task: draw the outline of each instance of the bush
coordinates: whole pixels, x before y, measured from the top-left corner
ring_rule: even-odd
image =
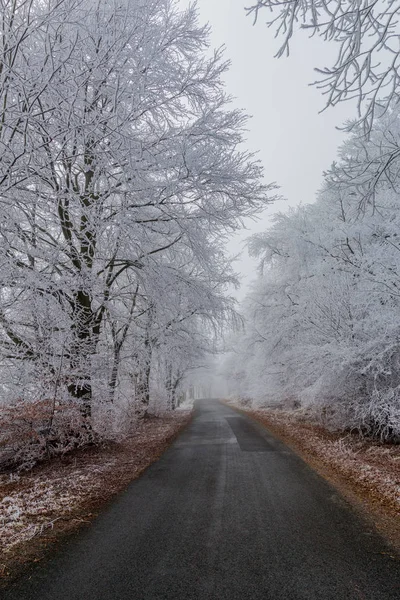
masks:
[[[39,462],[56,455],[64,454],[76,448],[93,443],[95,437],[90,425],[81,415],[78,404],[71,402],[61,404],[48,399],[30,402],[19,402],[11,406],[3,408],[0,413],[0,471],[16,469],[20,470],[29,469]]]

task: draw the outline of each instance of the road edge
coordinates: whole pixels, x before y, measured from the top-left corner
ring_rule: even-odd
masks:
[[[113,484],[108,487],[102,489],[102,496],[88,493],[82,505],[77,505],[72,507],[68,516],[56,521],[50,530],[45,530],[39,535],[18,545],[11,551],[3,554],[0,561],[0,590],[4,589],[30,569],[35,564],[47,558],[52,551],[61,543],[91,524],[102,511],[133,482],[141,477],[150,466],[159,460],[162,456],[171,446],[183,430],[191,423],[194,413],[194,409],[182,412],[171,429],[165,436],[161,434],[145,456],[138,457],[138,466],[136,470],[130,471],[126,470],[124,475],[118,479],[114,477]]]
[[[255,409],[242,408],[228,401],[221,401],[231,408],[244,415],[261,425],[274,436],[285,444],[301,458],[305,463],[333,486],[339,492],[352,508],[356,510],[363,519],[383,538],[400,560],[400,519],[398,514],[392,509],[376,503],[371,496],[361,491],[355,481],[347,478],[347,474],[342,471],[339,463],[327,464],[318,454],[317,450],[312,452],[301,444],[298,437],[293,435],[288,429],[277,425],[268,420],[267,412],[263,411],[262,415]]]

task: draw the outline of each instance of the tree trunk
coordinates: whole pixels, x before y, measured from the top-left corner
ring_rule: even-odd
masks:
[[[74,337],[70,351],[70,361],[72,376],[72,380],[68,387],[68,390],[72,397],[78,401],[81,414],[84,420],[88,421],[92,414],[92,387],[91,358],[95,352],[98,336],[94,334],[95,316],[92,310],[92,300],[90,295],[84,290],[79,290],[75,296],[75,303],[73,313],[73,333]]]
[[[115,394],[117,383],[120,360],[121,344],[115,342],[114,346],[113,359],[113,364],[109,384],[109,388],[110,402],[112,403],[114,402]]]
[[[150,380],[151,366],[150,361],[145,367],[139,374],[136,386],[136,412],[139,416],[143,418],[147,416],[148,409],[150,400]]]

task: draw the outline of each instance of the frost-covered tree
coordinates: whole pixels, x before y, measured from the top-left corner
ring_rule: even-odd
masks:
[[[256,21],[267,15],[268,25],[282,41],[276,56],[288,55],[293,38],[301,28],[312,36],[317,36],[338,50],[333,65],[317,65],[315,69],[319,77],[314,83],[326,97],[326,108],[348,100],[357,104],[359,118],[352,118],[345,123],[344,129],[359,134],[359,151],[364,152],[363,138],[374,134],[375,123],[379,129],[382,116],[396,108],[400,98],[400,49],[399,42],[400,20],[400,2],[379,0],[306,0],[281,2],[277,0],[260,0],[248,8]],[[389,178],[399,156],[396,137],[389,134],[385,140],[380,139],[381,147],[370,148],[372,162],[364,173],[363,168],[366,162],[363,157],[360,171],[360,161],[342,166],[340,175],[341,181],[351,187],[362,182],[364,196],[361,205],[374,199],[375,189],[381,178]]]
[[[277,216],[273,227],[265,233],[254,236],[250,242],[250,251],[260,258],[260,274],[244,306],[246,328],[234,342],[235,352],[230,356],[227,366],[229,376],[237,370],[239,393],[245,398],[251,398],[259,404],[303,405],[334,427],[351,428],[387,440],[400,440],[400,357],[398,316],[400,308],[400,207],[398,201],[399,161],[390,164],[390,177],[382,177],[375,189],[374,203],[365,203],[365,192],[362,179],[351,187],[338,176],[352,165],[368,179],[368,168],[373,172],[372,158],[389,141],[397,143],[400,114],[397,106],[376,122],[368,141],[354,133],[341,150],[341,159],[327,176],[325,184],[315,204],[302,206]]]
[[[114,399],[122,360],[130,362],[136,381],[148,382],[155,331],[159,353],[172,328],[167,323],[183,323],[187,318],[187,305],[193,305],[192,326],[196,332],[202,318],[218,319],[230,306],[220,298],[228,280],[223,249],[224,236],[240,226],[242,217],[256,214],[265,204],[271,187],[263,185],[261,168],[254,156],[241,148],[246,118],[242,112],[230,107],[221,78],[228,66],[220,52],[208,52],[208,28],[198,24],[195,6],[182,11],[173,0],[126,0],[104,3],[69,0],[45,4],[34,0],[24,3],[4,2],[6,26],[0,34],[4,65],[0,92],[2,99],[2,143],[7,146],[0,183],[0,233],[1,237],[0,268],[2,294],[0,303],[2,374],[4,398],[75,400],[84,419],[90,419],[95,398]],[[182,294],[182,301],[173,303],[175,294]],[[139,383],[138,397],[146,397]],[[11,14],[18,5],[18,19]]]

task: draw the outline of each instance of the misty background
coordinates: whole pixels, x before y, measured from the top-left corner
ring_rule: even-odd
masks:
[[[252,16],[246,16],[246,0],[197,0],[201,22],[208,22],[211,28],[211,49],[225,45],[225,57],[231,61],[231,67],[225,77],[227,90],[234,98],[234,104],[243,109],[252,117],[248,124],[247,147],[258,154],[265,170],[266,182],[276,182],[280,188],[278,192],[284,197],[265,210],[257,221],[246,220],[244,229],[232,238],[228,245],[231,255],[240,255],[234,266],[241,278],[241,288],[232,291],[238,300],[243,299],[248,290],[249,283],[256,277],[257,261],[249,257],[245,245],[246,239],[253,233],[264,231],[271,225],[271,216],[292,206],[313,202],[321,184],[323,171],[327,169],[335,159],[338,147],[346,135],[338,128],[348,119],[356,115],[353,108],[348,102],[320,113],[324,106],[324,98],[316,87],[309,84],[319,78],[314,70],[314,65],[325,66],[336,56],[337,47],[315,38],[310,38],[305,32],[295,37],[289,58],[273,58],[279,47],[279,41],[274,38],[274,32],[265,25],[266,14],[261,13],[259,21],[255,25]],[[191,0],[181,0],[183,7],[191,4]]]

